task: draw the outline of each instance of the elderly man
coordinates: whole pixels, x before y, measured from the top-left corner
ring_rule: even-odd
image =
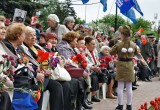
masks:
[[[67,32],[67,30],[65,26],[64,25],[60,25],[59,23],[60,21],[57,15],[55,14],[51,14],[47,17],[47,21],[49,28],[45,31],[48,32],[55,33],[58,37],[58,42],[59,42],[62,40],[63,34],[64,36]]]

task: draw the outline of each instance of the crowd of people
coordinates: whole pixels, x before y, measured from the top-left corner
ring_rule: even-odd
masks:
[[[44,110],[48,109],[44,107],[44,103],[49,103],[49,108],[51,110],[78,110],[93,109],[92,103],[95,102],[100,103],[101,99],[97,98],[97,90],[98,92],[105,82],[107,86],[106,98],[118,99],[118,106],[114,108],[117,110],[123,110],[123,91],[126,87],[127,101],[126,110],[132,110],[132,90],[135,90],[137,85],[137,78],[142,81],[151,82],[151,78],[157,75],[160,64],[160,60],[158,56],[160,55],[158,42],[155,38],[153,34],[143,35],[140,33],[136,33],[133,37],[137,39],[132,40],[131,27],[126,25],[120,26],[114,37],[109,36],[94,30],[94,29],[87,24],[75,24],[75,19],[71,16],[65,18],[62,25],[56,14],[50,14],[47,18],[48,29],[43,31],[42,24],[33,20],[29,26],[24,25],[24,23],[8,23],[8,19],[3,16],[0,16],[0,67],[4,70],[0,72],[0,109],[4,110]],[[73,74],[80,74],[82,70],[81,76],[77,77],[71,77],[70,81],[55,79],[52,75],[54,76],[54,68],[51,67],[49,58],[41,62],[38,60],[40,51],[44,53],[50,53],[49,57],[61,56],[61,60],[60,65],[67,70],[67,67],[71,67],[77,70]],[[13,64],[6,70],[4,66],[6,58],[14,60],[15,64]],[[84,65],[76,64],[72,57],[80,55],[84,58],[80,60]],[[39,98],[36,102],[33,93],[37,93],[39,90]],[[11,67],[13,73],[9,75],[5,73],[9,71]],[[46,100],[45,92],[49,91],[49,96]],[[12,75],[13,79],[8,77]],[[45,57],[48,55],[43,55],[41,56]],[[48,47],[49,43],[51,47]],[[85,64],[81,60],[85,61]],[[12,92],[9,92],[10,88]],[[89,97],[91,94],[91,100]]]

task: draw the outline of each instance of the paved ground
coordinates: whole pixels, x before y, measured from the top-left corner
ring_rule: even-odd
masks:
[[[138,81],[137,85],[138,84],[141,86],[138,86],[138,89],[134,91],[133,92],[133,110],[138,110],[138,109],[142,103],[143,104],[144,102],[148,102],[149,104],[150,100],[151,100],[155,98],[156,97],[160,97],[160,80],[159,82],[158,77],[154,77],[156,78],[152,78],[152,82],[146,82]],[[115,110],[115,108],[117,105],[117,99],[107,99],[103,100],[103,98],[100,103],[94,103],[93,105],[93,109],[91,110]],[[126,95],[124,91],[124,105],[126,105]],[[126,108],[126,106],[123,107]],[[125,108],[124,110],[126,110]]]

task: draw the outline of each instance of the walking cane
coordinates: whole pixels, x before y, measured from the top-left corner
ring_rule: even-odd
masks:
[[[146,61],[144,59],[142,55],[140,53],[141,58],[143,59],[146,64],[146,65],[150,72],[152,72]]]

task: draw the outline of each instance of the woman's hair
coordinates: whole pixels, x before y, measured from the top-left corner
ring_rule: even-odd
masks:
[[[77,42],[81,40],[84,40],[84,37],[83,36],[79,36],[79,39],[78,37]]]
[[[25,33],[35,32],[35,29],[31,28],[33,27],[27,26],[26,28],[26,32]]]
[[[4,22],[5,23],[6,18],[4,16],[0,16],[0,22]]]
[[[53,39],[54,37],[58,42],[58,38],[56,34],[54,33],[48,32],[50,33],[46,33],[46,37],[45,38],[47,42],[49,39]]]
[[[6,39],[9,40],[13,41],[18,40],[16,39],[20,36],[18,35],[23,35],[21,34],[25,33],[26,29],[26,26],[22,23],[14,23],[10,25],[7,30],[6,35]]]
[[[89,44],[92,40],[96,40],[94,38],[90,37],[86,37],[85,40],[85,44]]]
[[[124,26],[122,26],[122,28],[120,32],[122,33],[120,34],[122,34],[126,37],[130,37],[131,33],[130,27],[126,25]]]
[[[72,42],[76,37],[78,39],[80,35],[78,33],[74,32],[67,32],[69,33],[65,34],[63,38],[61,39],[67,41],[68,43]]]
[[[100,48],[100,52],[103,52],[104,50],[105,49],[110,50],[110,47],[108,46],[103,46]]]
[[[70,16],[69,16],[65,18],[63,22],[64,25],[67,25],[68,22],[75,22],[75,21],[74,17]]]

